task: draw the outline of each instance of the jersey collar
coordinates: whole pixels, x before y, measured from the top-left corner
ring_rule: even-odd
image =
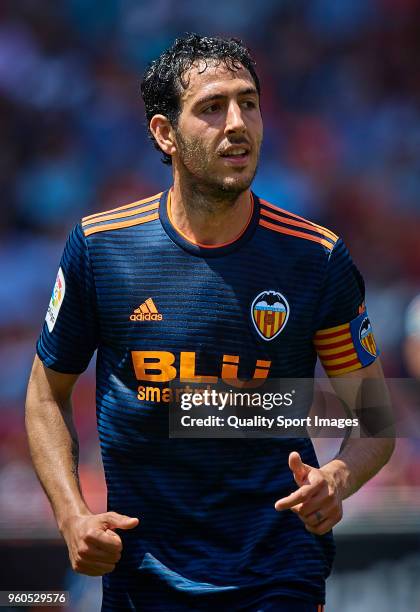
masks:
[[[258,197],[251,191],[252,206],[250,215],[247,224],[239,236],[230,242],[218,245],[210,246],[203,245],[192,241],[181,233],[173,224],[170,215],[170,205],[171,189],[162,193],[160,200],[159,211],[159,215],[162,226],[167,234],[173,242],[185,250],[195,255],[202,257],[219,257],[231,253],[247,242],[252,236],[258,224],[260,206]]]

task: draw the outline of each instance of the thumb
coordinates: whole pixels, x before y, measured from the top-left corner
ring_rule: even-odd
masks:
[[[293,473],[296,484],[300,486],[302,485],[311,468],[309,465],[303,463],[301,457],[299,453],[294,451],[289,454],[289,468]]]
[[[109,529],[122,529],[127,530],[135,528],[139,523],[139,519],[137,518],[131,517],[114,512],[108,512],[104,514],[105,523],[106,522]]]

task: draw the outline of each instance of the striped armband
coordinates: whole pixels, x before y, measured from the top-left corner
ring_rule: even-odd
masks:
[[[372,363],[379,354],[373,334],[372,327],[368,316],[365,310],[351,321],[347,323],[333,327],[317,331],[314,338],[314,344],[318,355],[328,376],[335,376],[342,375],[366,366]]]

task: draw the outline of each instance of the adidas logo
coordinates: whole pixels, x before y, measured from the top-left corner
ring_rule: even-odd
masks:
[[[160,321],[163,319],[163,315],[159,313],[152,299],[153,298],[149,298],[137,308],[133,312],[130,316],[130,321]]]

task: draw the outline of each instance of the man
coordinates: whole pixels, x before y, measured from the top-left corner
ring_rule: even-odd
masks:
[[[87,216],[71,233],[64,252],[29,382],[26,423],[34,465],[50,500],[74,570],[89,575],[103,575],[103,610],[257,610],[316,611],[324,604],[324,582],[330,571],[333,555],[332,527],[342,518],[342,502],[385,465],[392,452],[393,440],[349,438],[337,457],[320,469],[310,439],[168,439],[169,382],[191,380],[212,384],[223,377],[239,387],[258,378],[312,378],[318,352],[340,395],[353,404],[341,381],[345,374],[356,382],[382,376],[371,334],[369,350],[362,345],[362,328],[371,333],[364,305],[364,285],[341,239],[328,230],[260,199],[250,191],[258,160],[263,130],[260,108],[260,86],[251,57],[245,47],[236,40],[189,35],[179,39],[148,68],[141,86],[151,138],[173,169],[173,187],[164,193],[106,212]],[[97,418],[107,484],[109,512],[94,516],[84,502],[77,478],[77,438],[71,418],[71,389],[97,349]]]

